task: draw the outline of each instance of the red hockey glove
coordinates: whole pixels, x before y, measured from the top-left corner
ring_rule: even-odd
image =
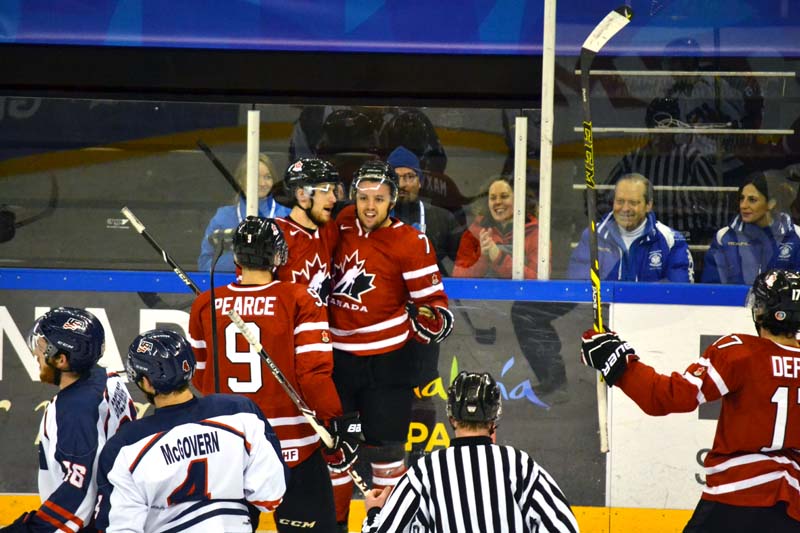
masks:
[[[422,305],[416,308],[410,303],[405,306],[410,317],[415,340],[423,344],[440,343],[449,336],[453,329],[454,321],[454,317],[451,311],[445,307]]]
[[[0,529],[0,533],[29,533],[33,530],[31,528],[32,526],[31,521],[36,514],[36,510],[33,511],[25,512],[11,524]]]
[[[349,413],[333,418],[328,422],[328,430],[334,440],[332,448],[323,447],[323,455],[328,465],[329,470],[335,473],[345,472],[351,468],[358,458],[358,448],[364,441],[360,419],[358,413]]]
[[[623,341],[613,332],[596,332],[591,329],[584,332],[582,336],[581,358],[583,363],[594,368],[602,373],[604,379],[609,387],[613,386],[626,370],[629,357],[636,358],[634,349],[627,342]]]

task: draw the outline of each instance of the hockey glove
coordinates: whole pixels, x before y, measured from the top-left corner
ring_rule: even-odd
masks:
[[[627,342],[623,341],[613,332],[603,332],[599,333],[592,330],[586,330],[582,336],[581,358],[584,364],[600,371],[604,379],[609,387],[613,386],[626,370],[629,356],[636,358],[634,350]]]
[[[410,317],[415,340],[423,344],[440,343],[449,336],[453,329],[454,321],[454,317],[451,311],[445,307],[422,305],[416,308],[409,302],[406,307],[408,313]]]
[[[34,511],[25,512],[11,524],[0,529],[0,533],[28,533],[32,531],[31,526],[32,528],[31,522],[36,513],[35,509]]]
[[[358,448],[364,441],[360,419],[358,413],[348,413],[338,417],[332,418],[328,424],[328,430],[334,440],[332,448],[323,447],[323,454],[330,470],[335,473],[341,473],[350,469],[358,458]]]

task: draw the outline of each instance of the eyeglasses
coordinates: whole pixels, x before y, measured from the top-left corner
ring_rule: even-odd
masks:
[[[412,181],[419,178],[417,174],[413,172],[408,172],[410,173],[398,174],[397,173],[398,180],[403,181]]]

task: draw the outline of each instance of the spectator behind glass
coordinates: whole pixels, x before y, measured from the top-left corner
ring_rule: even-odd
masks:
[[[488,204],[469,227],[467,232],[463,234],[457,254],[453,272],[454,277],[479,277],[510,278],[512,270],[511,258],[513,206],[513,181],[505,176],[498,176],[491,179],[488,190]],[[524,278],[534,280],[537,276],[538,238],[538,222],[534,214],[527,210],[525,228],[525,255]]]
[[[209,242],[209,237],[215,230],[236,229],[241,221],[246,218],[246,200],[237,195],[234,205],[220,207],[210,221],[205,231],[201,246],[201,251],[198,261],[198,270],[203,271],[209,271],[215,256],[214,246]],[[291,209],[278,203],[271,194],[277,174],[271,158],[265,154],[259,153],[258,206],[258,217],[272,218],[288,216]],[[247,155],[240,160],[235,172],[235,179],[244,191],[247,187]],[[233,272],[236,268],[233,261],[233,255],[231,250],[226,250],[219,259],[216,270],[221,271]]]
[[[613,211],[605,216],[597,227],[599,269],[601,279],[621,281],[655,281],[694,282],[693,262],[686,240],[682,234],[658,221],[653,210],[653,196],[651,182],[644,175],[633,173],[621,177],[615,187]],[[588,279],[590,270],[589,229],[583,232],[579,243],[570,259],[567,275],[570,279]]]
[[[718,231],[706,255],[702,281],[706,283],[741,284],[752,284],[758,274],[767,270],[775,268],[793,270],[800,268],[800,227],[792,223],[790,216],[783,212],[773,213],[776,202],[770,195],[766,178],[762,173],[758,173],[751,176],[739,190],[739,214],[729,224]]]
[[[453,275],[457,277],[488,277],[511,278],[512,258],[513,181],[503,175],[489,181],[487,214],[479,215],[462,237],[456,258]],[[522,352],[538,380],[534,390],[538,396],[550,403],[561,403],[567,400],[565,364],[560,354],[561,342],[551,322],[570,310],[575,304],[569,304],[517,301],[512,304],[511,313],[512,324]],[[525,258],[524,275],[526,279],[535,279],[537,275],[538,237],[538,221],[531,211],[535,212],[535,206],[528,202],[525,229]]]

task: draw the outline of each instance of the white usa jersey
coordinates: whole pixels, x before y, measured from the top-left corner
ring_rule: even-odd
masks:
[[[244,396],[226,395],[212,395],[176,405],[157,409],[153,415],[126,426],[103,448],[98,469],[99,494],[97,528],[106,533],[128,533],[209,532],[214,531],[252,533],[247,501],[263,511],[273,511],[281,501],[286,489],[288,470],[281,457],[280,444],[271,427],[255,404]]]
[[[117,432],[120,425],[135,418],[135,407],[123,381],[115,374],[107,374],[106,369],[96,366],[84,377],[60,391],[48,404],[40,424],[39,467],[38,484],[42,505],[30,524],[29,530],[39,532],[75,532],[90,525],[95,506],[97,493],[96,468],[99,454],[108,439]]]

